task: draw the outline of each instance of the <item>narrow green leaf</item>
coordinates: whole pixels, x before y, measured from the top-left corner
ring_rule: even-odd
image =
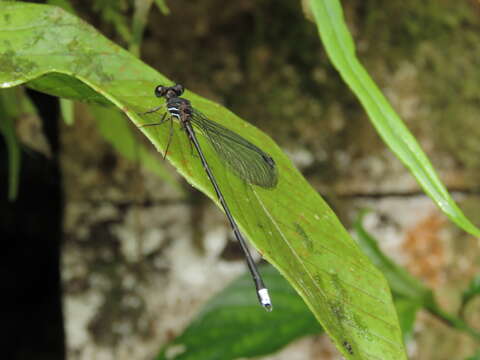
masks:
[[[8,155],[8,174],[9,178],[8,185],[8,199],[13,202],[17,197],[18,193],[20,169],[21,163],[20,148],[15,130],[14,119],[17,114],[17,110],[15,106],[17,97],[16,91],[8,90],[0,90],[0,132],[4,138]]]
[[[405,165],[411,172],[425,191],[448,217],[461,228],[475,236],[480,236],[480,230],[467,219],[451,197],[439,179],[430,162],[412,135],[356,57],[354,43],[344,20],[340,0],[309,0],[317,24],[320,36],[330,59],[345,81],[358,98],[365,109],[379,134],[392,151]]]
[[[263,266],[261,271],[269,285],[272,295],[275,300],[275,311],[267,313],[259,307],[255,293],[252,289],[250,275],[246,274],[238,279],[207,303],[204,309],[179,337],[163,348],[156,360],[224,360],[265,355],[278,350],[296,338],[310,334],[316,334],[321,332],[321,328],[301,298],[295,293],[293,289],[277,271],[271,267]]]
[[[165,0],[155,0],[155,2],[157,6],[163,15],[168,15],[170,14],[170,10],[167,5]]]
[[[288,158],[268,136],[222,107],[188,91],[184,94],[197,109],[213,120],[231,129],[269,153],[274,159],[278,168],[279,180],[276,188],[266,189],[246,183],[226,168],[206,139],[200,138],[200,143],[220,185],[225,198],[242,231],[270,263],[274,265],[298,292],[346,359],[406,359],[400,327],[387,283],[381,272],[372,265],[326,203],[301,175]],[[92,102],[113,104],[130,118],[136,126],[158,122],[161,114],[139,115],[163,102],[153,96],[153,89],[158,84],[173,84],[168,79],[104,37],[79,19],[57,8],[42,5],[19,3],[0,3],[0,87],[9,87],[25,83],[37,89],[54,95]],[[197,156],[193,155],[189,141],[179,124],[174,122],[168,159],[189,182],[219,204],[212,187]],[[169,125],[140,128],[158,150],[163,152],[169,139]]]
[[[403,336],[405,341],[407,341],[412,337],[413,333],[416,316],[417,312],[421,309],[421,304],[410,299],[399,297],[395,297],[395,301],[394,301],[397,312],[402,330]]]
[[[125,42],[130,43],[132,38],[132,34],[130,30],[129,24],[129,19],[126,14],[128,9],[128,3],[124,1],[93,1],[93,9],[102,17],[103,21],[112,25],[113,25],[117,33],[122,37]]]
[[[67,125],[72,125],[74,122],[74,104],[72,100],[64,99],[60,99],[60,108],[61,114],[63,119]]]
[[[480,274],[477,274],[472,280],[469,285],[467,289],[463,292],[462,296],[461,309],[464,309],[471,300],[475,297],[480,295]]]
[[[139,56],[140,54],[140,49],[143,36],[144,29],[148,20],[148,16],[153,0],[135,0],[134,5],[134,11],[132,29],[132,37],[131,41],[129,45],[129,49],[134,55]]]
[[[172,185],[175,189],[181,193],[182,189],[174,178],[165,168],[161,161],[148,150],[143,144],[139,143],[137,139],[126,122],[127,119],[120,113],[110,108],[96,105],[91,105],[90,109],[95,118],[99,130],[103,137],[124,157],[134,162],[138,161],[143,167],[154,173],[162,179]]]

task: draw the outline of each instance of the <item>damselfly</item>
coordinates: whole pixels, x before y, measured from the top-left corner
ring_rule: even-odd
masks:
[[[184,91],[184,87],[179,84],[169,87],[160,85],[155,88],[155,96],[165,98],[166,103],[147,112],[152,113],[166,107],[167,110],[159,123],[147,124],[142,126],[154,126],[159,125],[170,119],[171,125],[174,118],[178,119],[179,123],[197,152],[208,177],[211,182],[231,226],[234,234],[244,252],[247,264],[256,288],[258,298],[262,306],[270,312],[272,306],[268,291],[249,251],[246,241],[230,211],[228,206],[196,136],[196,130],[206,138],[227,168],[247,183],[265,188],[272,188],[276,186],[278,181],[277,167],[272,157],[244,138],[223,126],[209,119],[191,106],[190,100],[180,97]],[[172,137],[173,126],[170,126],[170,134],[164,155],[166,156]]]

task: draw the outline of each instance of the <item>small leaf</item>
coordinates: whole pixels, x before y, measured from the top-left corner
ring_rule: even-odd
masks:
[[[166,3],[166,0],[155,0],[155,2],[157,6],[163,15],[169,15],[170,13],[170,11]]]
[[[135,0],[134,5],[134,11],[132,27],[132,38],[129,45],[129,49],[134,55],[139,56],[140,52],[141,42],[142,42],[144,29],[148,20],[148,16],[153,0]]]
[[[60,108],[61,114],[63,119],[67,125],[72,125],[74,122],[74,104],[72,100],[64,99],[60,99]]]

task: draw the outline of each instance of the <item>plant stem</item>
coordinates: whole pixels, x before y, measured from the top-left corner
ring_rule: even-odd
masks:
[[[440,309],[438,305],[433,301],[425,304],[425,308],[433,315],[435,316],[446,324],[452,327],[463,331],[467,333],[475,339],[480,340],[480,331],[477,330],[471,327],[465,322],[461,319],[444,311],[444,310]]]

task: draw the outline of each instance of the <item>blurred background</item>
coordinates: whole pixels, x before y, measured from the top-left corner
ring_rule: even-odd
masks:
[[[242,255],[221,212],[204,195],[190,187],[132,125],[139,155],[146,145],[162,169],[153,172],[134,156],[128,159],[109,140],[104,120],[113,115],[77,102],[66,112],[55,98],[28,90],[25,108],[34,107],[38,110],[21,112],[15,124],[22,151],[19,194],[14,203],[7,200],[8,177],[6,141],[0,137],[0,235],[6,245],[3,282],[10,302],[4,317],[14,339],[7,359],[151,359],[165,343],[178,336],[215,292],[246,271]],[[138,53],[141,59],[169,78],[192,91],[221,104],[270,135],[283,148],[315,189],[323,195],[348,229],[364,207],[373,210],[365,216],[364,227],[377,238],[383,251],[434,290],[442,308],[453,312],[460,306],[460,295],[480,269],[478,240],[455,227],[423,193],[413,178],[379,138],[361,106],[330,63],[322,47],[315,24],[307,20],[300,1],[244,0],[227,2],[218,0],[158,2],[144,13],[145,27],[138,27],[138,1],[51,1],[66,6],[115,42]],[[350,0],[341,2],[361,61],[425,150],[443,181],[470,219],[479,226],[480,125],[480,3],[475,0],[437,0],[411,1]],[[413,332],[406,345],[411,360],[465,359],[480,346],[469,337],[421,310],[417,315]],[[299,338],[281,350],[262,359],[277,360],[342,359],[325,334]],[[469,325],[480,328],[480,300],[474,300],[466,310]],[[66,124],[59,114],[72,114],[73,124]],[[23,96],[23,90],[14,88],[9,96]]]

